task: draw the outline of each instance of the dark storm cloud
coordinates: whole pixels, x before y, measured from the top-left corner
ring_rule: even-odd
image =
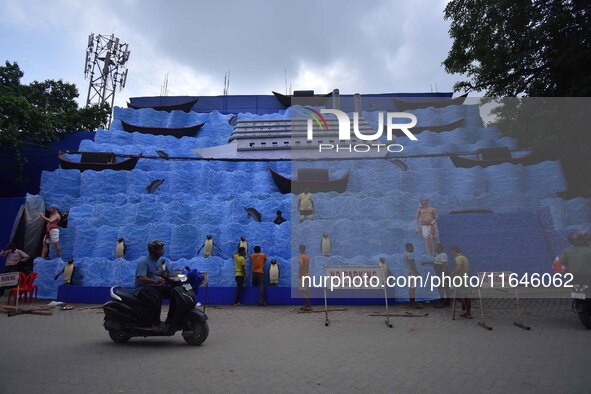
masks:
[[[295,89],[337,87],[344,91],[380,92],[389,91],[427,91],[437,82],[440,90],[450,89],[453,81],[440,66],[450,45],[446,25],[442,19],[443,1],[427,1],[240,1],[194,2],[177,0],[167,2],[153,1],[129,2],[119,8],[126,15],[122,19],[130,31],[141,32],[143,38],[151,42],[157,55],[188,67],[197,74],[206,75],[221,86],[225,71],[232,70],[230,93],[268,93],[268,89],[285,90],[284,69]],[[298,86],[306,82],[322,86]],[[306,71],[317,78],[305,78]]]
[[[222,95],[224,73],[231,69],[230,94],[270,94],[271,90],[286,91],[284,69],[289,83],[294,89],[314,89],[318,92],[326,92],[338,87],[343,93],[427,92],[438,87],[439,91],[449,91],[457,78],[445,73],[441,65],[451,45],[447,32],[448,24],[442,19],[445,0],[301,1],[270,0],[240,1],[236,0],[215,2],[180,0],[167,1],[111,0],[80,2],[69,0],[32,0],[25,2],[0,2],[0,36],[12,38],[0,41],[6,59],[18,60],[26,69],[26,80],[60,78],[78,84],[83,101],[88,84],[82,73],[88,33],[114,34],[130,46],[129,75],[125,89],[116,95],[115,105],[123,105],[129,96],[159,95],[164,77],[168,73],[168,95]]]

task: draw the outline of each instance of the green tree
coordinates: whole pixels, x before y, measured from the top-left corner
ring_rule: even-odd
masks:
[[[501,104],[492,112],[498,116],[497,124],[503,134],[516,138],[524,148],[534,149],[546,159],[561,159],[569,187],[569,195],[591,195],[591,186],[588,181],[587,169],[579,164],[587,162],[591,149],[591,134],[587,131],[584,120],[590,101],[583,98],[591,95],[591,2],[584,0],[451,0],[444,10],[444,18],[451,21],[449,33],[454,42],[443,64],[448,73],[461,74],[468,78],[453,85],[455,90],[482,92],[486,97],[499,99]],[[567,101],[556,97],[571,97]]]
[[[489,96],[515,96],[520,95],[554,97],[582,97],[591,95],[591,74],[588,69],[591,62],[591,2],[578,0],[453,0],[445,7],[444,18],[451,21],[449,33],[453,41],[452,47],[443,63],[447,72],[463,74],[470,79],[456,83],[453,89],[484,92]]]
[[[78,93],[76,86],[62,81],[47,80],[43,82],[34,81],[28,85],[21,84],[21,79],[24,74],[16,62],[12,63],[6,61],[4,66],[0,66],[0,147],[12,155],[19,171],[24,163],[22,153],[26,143],[33,143],[46,145],[58,138],[58,133],[86,130],[95,130],[105,123],[110,112],[110,108],[97,105],[79,109],[76,100]]]
[[[3,92],[17,94],[21,88],[20,80],[24,74],[20,69],[17,63],[10,63],[7,61],[4,67],[0,67],[0,92]]]

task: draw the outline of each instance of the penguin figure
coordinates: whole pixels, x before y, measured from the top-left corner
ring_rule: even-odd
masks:
[[[197,253],[198,255],[203,248],[204,252],[204,257],[207,258],[213,255],[213,248],[215,247],[221,254],[221,251],[217,245],[215,245],[213,238],[212,240],[212,235],[208,234],[204,243],[200,248]]]
[[[330,257],[331,253],[331,242],[327,233],[323,233],[322,239],[321,242],[321,249],[322,255],[326,257]]]
[[[121,237],[119,238],[118,238],[115,249],[115,257],[119,259],[124,258],[125,254],[126,246],[123,238]]]
[[[241,236],[239,242],[237,249],[241,247],[244,247],[246,252],[246,256],[248,256],[248,244],[244,236]]]
[[[274,258],[271,262],[269,269],[269,283],[273,286],[277,286],[279,281],[280,272],[279,267],[276,260]]]
[[[206,258],[212,255],[213,251],[213,247],[214,243],[211,235],[208,235],[206,240],[204,243],[204,257],[206,257]]]
[[[74,261],[73,260],[69,260],[62,270],[56,275],[54,276],[54,280],[58,280],[57,279],[62,273],[64,277],[64,284],[70,286],[68,285],[73,285],[76,278],[76,276],[81,279],[83,279],[83,277],[76,269],[74,265]]]

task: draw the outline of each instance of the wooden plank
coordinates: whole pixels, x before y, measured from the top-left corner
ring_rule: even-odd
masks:
[[[47,310],[21,310],[17,311],[10,311],[6,314],[10,317],[17,315],[25,314],[29,314],[38,315],[48,316],[52,315],[52,312]]]
[[[0,313],[6,313],[10,316],[21,314],[28,314],[43,315],[47,316],[52,315],[52,311],[53,307],[45,305],[34,306],[32,305],[19,306],[17,311],[16,306],[6,305],[0,305]]]
[[[299,313],[324,313],[325,311],[325,309],[321,309],[303,310],[300,309],[296,312]],[[349,309],[347,308],[328,308],[328,312],[342,311],[346,311]]]
[[[54,308],[53,306],[45,305],[34,305],[28,304],[22,305],[22,304],[17,308],[20,310],[34,309],[37,310],[50,310]],[[10,305],[0,305],[0,310],[4,309],[5,310],[13,311],[17,309],[16,306]]]
[[[375,312],[377,313],[370,313],[369,316],[383,317],[387,316],[396,317],[425,317],[429,315],[429,313],[414,313],[410,312],[396,313],[391,313],[388,315],[385,313],[379,313]]]

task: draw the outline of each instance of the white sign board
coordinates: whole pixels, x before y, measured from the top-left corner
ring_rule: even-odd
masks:
[[[384,271],[380,266],[341,266],[339,267],[325,267],[325,286],[334,289],[381,289],[382,287]]]
[[[8,273],[0,274],[0,287],[4,287],[15,286],[18,284],[19,272],[10,272],[12,273]]]

